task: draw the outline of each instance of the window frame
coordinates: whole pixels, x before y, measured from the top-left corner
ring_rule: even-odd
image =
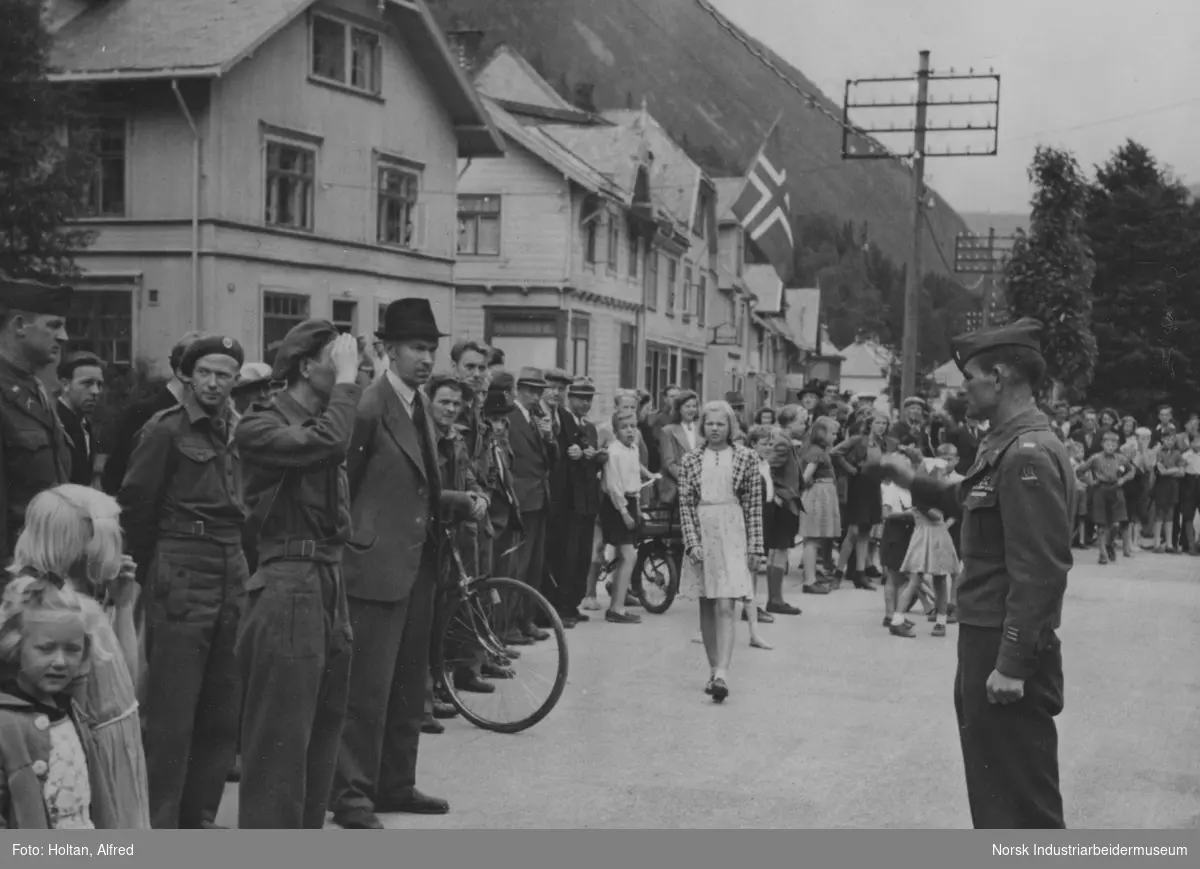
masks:
[[[610,212],[608,216],[606,227],[607,233],[607,253],[606,268],[610,274],[618,274],[620,261],[620,227],[615,214]]]
[[[330,321],[338,330],[339,334],[347,334],[358,335],[358,316],[359,306],[357,298],[331,298],[330,307]],[[337,315],[339,305],[351,305],[351,315],[348,321],[344,319],[340,319]],[[341,327],[345,325],[345,330]]]
[[[373,171],[376,229],[376,244],[399,250],[418,250],[420,246],[421,195],[423,190],[423,168],[417,164],[382,155],[376,154]],[[414,195],[407,205],[407,224],[413,228],[408,237],[398,241],[385,237],[385,207],[388,203],[405,201],[402,196],[391,192],[385,192],[383,182],[385,174],[391,172],[405,175],[414,181]]]
[[[294,326],[311,318],[312,298],[310,294],[295,291],[289,288],[264,287],[261,291],[260,304],[260,336],[262,344],[262,360],[268,364],[272,364],[277,350],[270,349],[270,344],[278,342]],[[293,315],[267,314],[268,302],[273,300],[294,300],[302,302],[303,313]],[[269,320],[281,320],[290,324],[275,342],[268,340],[267,327]]]
[[[694,312],[692,307],[694,300],[692,282],[694,275],[694,267],[692,263],[685,261],[683,271],[682,296],[682,303],[681,307],[682,317],[686,323],[690,320]]]
[[[102,325],[106,320],[118,319],[93,310],[82,312],[69,310],[65,318],[73,352],[92,352],[101,358],[106,365],[121,369],[131,369],[138,355],[137,338],[137,316],[139,285],[106,280],[103,284],[78,286],[72,297],[72,306],[84,298],[93,301],[101,296],[113,297],[122,296],[121,302],[128,305],[128,335],[125,340],[118,336],[104,336]],[[128,358],[119,358],[118,346],[128,344]],[[81,329],[70,325],[73,320],[85,323]],[[96,335],[89,334],[93,330],[99,330],[102,334]],[[124,311],[119,320],[124,321]]]
[[[503,239],[503,194],[472,194],[458,194],[456,202],[456,211],[459,224],[459,232],[456,244],[456,252],[458,256],[482,257],[499,257],[502,251]],[[480,224],[485,219],[494,219],[496,226],[496,251],[480,251]],[[466,218],[475,222],[474,237],[474,250],[463,250],[461,246],[463,223]],[[495,212],[485,211],[463,211],[464,200],[475,201],[495,200],[496,208]]]
[[[640,276],[640,263],[642,248],[642,239],[633,226],[629,225],[627,229],[628,255],[627,270],[628,278],[633,281],[637,281]]]
[[[651,248],[645,254],[645,266],[643,270],[643,304],[648,311],[657,311],[658,307],[659,287],[659,263],[660,253],[655,249]]]
[[[675,316],[677,285],[679,274],[679,258],[675,256],[667,256],[668,264],[666,280],[667,282],[667,291],[665,312],[667,316],[673,317]]]
[[[575,377],[585,377],[590,376],[590,346],[591,318],[587,313],[574,312],[571,318],[569,336],[572,372]],[[582,370],[579,369],[581,346],[582,344]]]
[[[115,159],[114,154],[107,153],[96,147],[88,147],[89,159],[95,161],[82,194],[83,212],[80,216],[84,219],[96,219],[128,217],[130,183],[129,162],[132,123],[128,116],[115,114],[97,113],[85,117],[67,128],[67,146],[76,147],[72,140],[87,131],[99,138],[105,137],[104,124],[120,125],[122,146],[120,157],[121,175],[119,210],[106,210],[104,206],[105,174],[104,169],[106,162]],[[94,210],[92,206],[93,199],[97,203]],[[99,145],[93,141],[90,145]]]
[[[311,233],[315,231],[315,209],[319,172],[320,144],[274,132],[268,132],[263,136],[263,175],[264,183],[263,222],[264,226],[291,231]],[[311,159],[311,175],[309,182],[306,207],[307,225],[287,224],[271,218],[271,193],[272,181],[271,150],[273,148],[289,148],[306,153]],[[295,173],[288,172],[289,177],[296,177]]]
[[[618,322],[618,388],[627,389],[637,389],[637,359],[638,329],[636,323]]]
[[[325,85],[346,90],[359,95],[380,99],[382,94],[383,50],[384,38],[382,32],[323,11],[315,11],[310,14],[308,40],[308,73],[310,80]],[[316,34],[319,21],[342,27],[342,55],[341,62],[343,79],[334,78],[317,71]],[[373,41],[371,56],[371,82],[366,87],[352,83],[355,70],[354,53],[356,35],[369,36]]]
[[[706,307],[707,303],[708,285],[708,273],[701,269],[699,283],[696,290],[696,313],[698,325],[702,327],[706,325],[707,315]]]

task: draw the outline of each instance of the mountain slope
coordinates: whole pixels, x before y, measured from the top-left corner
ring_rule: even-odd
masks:
[[[841,128],[817,110],[748,49],[738,37],[747,40],[826,109],[840,116],[840,106],[827,99],[798,71],[698,0],[429,0],[444,28],[483,30],[483,55],[507,42],[565,95],[574,94],[579,85],[594,85],[594,102],[599,109],[634,108],[645,99],[649,110],[693,158],[714,175],[743,175],[780,111],[794,208],[799,211],[828,213],[868,228],[869,238],[897,263],[906,262],[911,227],[910,174],[894,160],[841,161]],[[935,204],[928,214],[944,251],[953,251],[953,236],[967,226],[944,200],[932,193]],[[926,271],[948,272],[937,247],[927,237],[924,260]],[[831,34],[831,38],[852,38],[852,34]]]

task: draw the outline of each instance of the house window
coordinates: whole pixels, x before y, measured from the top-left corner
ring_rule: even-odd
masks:
[[[262,316],[264,361],[269,364],[273,362],[278,345],[293,327],[309,319],[310,301],[308,296],[288,293],[267,292],[263,293],[263,311]]]
[[[647,310],[653,311],[657,310],[658,302],[658,263],[659,257],[657,251],[647,251],[644,275],[644,304]]]
[[[745,345],[746,318],[747,310],[745,303],[739,299],[736,303],[735,318],[736,316],[736,334],[739,345]]]
[[[699,325],[703,327],[706,323],[707,285],[707,275],[701,274],[697,295],[697,317]]]
[[[458,196],[458,217],[459,225],[458,254],[463,255],[497,256],[500,252],[501,214],[501,200],[499,196],[462,195]]]
[[[641,239],[631,227],[628,237],[628,274],[631,279],[637,279],[639,272],[639,264],[641,249]]]
[[[265,222],[269,225],[312,231],[313,227],[313,214],[315,183],[316,151],[304,146],[272,140],[267,142],[267,158],[265,204]]]
[[[312,58],[311,71],[315,78],[332,82],[369,94],[378,94],[381,89],[381,45],[379,35],[371,31],[356,27],[328,17],[317,15],[312,18],[311,39]]]
[[[682,313],[685,318],[690,317],[693,312],[692,303],[692,277],[693,275],[692,266],[689,264],[684,267],[683,277],[682,300]]]
[[[382,331],[386,320],[386,313],[389,303],[379,302],[377,305],[377,312],[376,331]]]
[[[712,200],[709,191],[702,189],[697,199],[697,208],[694,220],[693,229],[694,234],[702,238],[708,238],[709,213],[712,206]]]
[[[72,296],[66,320],[66,327],[72,350],[94,353],[106,363],[114,365],[130,365],[133,357],[133,291],[123,290],[86,290],[75,292]]]
[[[598,230],[598,219],[594,218],[587,223],[585,230],[585,262],[590,265],[594,266],[597,262]]]
[[[337,329],[339,333],[349,333],[354,334],[356,330],[357,312],[357,302],[352,300],[334,300],[332,304],[332,323]]]
[[[566,312],[546,309],[534,310],[514,308],[488,310],[485,314],[484,340],[490,346],[504,352],[508,367],[514,371],[527,366],[546,369],[565,365],[566,347],[569,336]]]
[[[703,358],[689,354],[683,354],[682,364],[681,387],[686,390],[691,390],[703,397]]]
[[[636,387],[637,330],[633,324],[620,324],[619,382],[619,388],[632,389]]]
[[[618,268],[619,256],[620,230],[616,216],[610,214],[608,222],[607,268],[611,272],[616,272]]]
[[[645,382],[645,388],[654,396],[661,396],[668,385],[674,382],[672,376],[675,359],[675,354],[671,349],[664,346],[648,343],[646,351]]]
[[[736,256],[735,268],[737,277],[742,277],[744,273],[745,257],[745,236],[744,231],[739,228],[735,233],[736,239],[736,245],[735,258]]]
[[[668,258],[667,279],[666,308],[666,314],[673,317],[675,312],[676,290],[676,286],[678,267],[678,260],[674,258]]]
[[[92,170],[84,191],[84,215],[91,217],[114,216],[125,216],[127,125],[125,118],[98,118],[73,129],[69,138],[87,150],[93,162]]]
[[[590,319],[586,316],[576,314],[572,321],[571,330],[572,358],[572,371],[575,376],[589,376]]]
[[[417,203],[420,178],[415,171],[391,165],[380,165],[377,170],[377,194],[378,198],[377,237],[379,243],[412,248],[416,239]]]

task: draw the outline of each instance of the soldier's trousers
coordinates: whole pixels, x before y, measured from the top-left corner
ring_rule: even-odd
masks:
[[[1062,711],[1064,687],[1060,641],[1052,632],[1047,632],[1038,655],[1040,667],[1024,684],[1024,698],[1009,705],[989,704],[986,694],[986,680],[995,667],[1002,637],[1002,629],[959,625],[958,662],[954,695],[971,813],[975,829],[1065,829],[1062,798],[1059,785],[1058,742],[1054,718]]]
[[[345,718],[351,665],[351,634],[345,591],[341,576],[341,546],[320,546],[313,541],[292,540],[285,543],[264,541],[260,549],[261,566],[253,581],[238,641],[237,655],[246,696],[241,732],[242,756],[238,825],[242,829],[321,829],[324,823]]]
[[[146,612],[146,653],[149,664],[146,685],[147,721],[144,739],[153,829],[197,828],[214,821],[223,794],[227,774],[235,762],[242,695],[235,648],[248,574],[239,534],[233,534],[228,540],[217,537],[165,537],[160,539],[149,571],[150,599]]]

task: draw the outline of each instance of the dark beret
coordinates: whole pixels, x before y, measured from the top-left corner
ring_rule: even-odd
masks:
[[[191,376],[197,361],[209,355],[221,355],[234,359],[240,369],[245,360],[242,347],[236,340],[225,336],[210,335],[198,339],[191,344],[185,352],[180,362],[180,373],[184,376]]]
[[[272,377],[277,380],[287,380],[291,375],[298,361],[313,355],[340,334],[332,322],[324,320],[307,320],[293,327],[279,343],[273,363]]]
[[[0,311],[21,311],[33,314],[66,317],[68,312],[73,292],[69,286],[47,283],[30,279],[16,279],[0,273]]]
[[[1023,318],[1010,324],[990,329],[977,331],[958,336],[952,342],[955,360],[961,371],[971,358],[983,352],[1002,347],[1025,347],[1041,355],[1042,351],[1040,336],[1043,327],[1039,321],[1029,318]]]

